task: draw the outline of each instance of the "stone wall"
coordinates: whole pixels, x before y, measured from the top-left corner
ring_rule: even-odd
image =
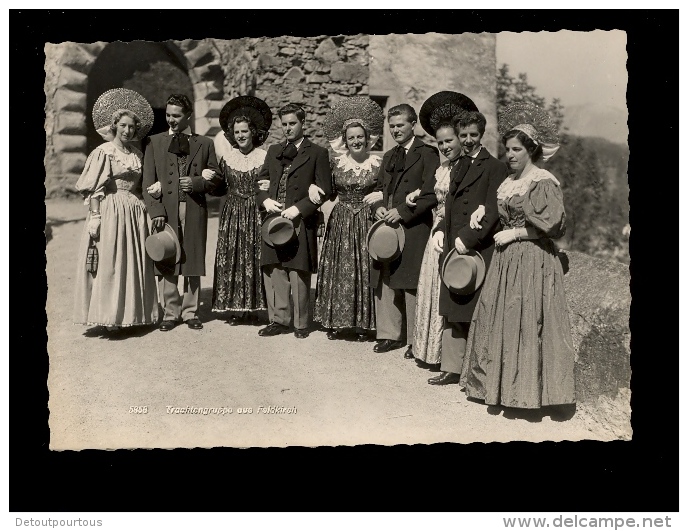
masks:
[[[240,95],[253,95],[266,101],[273,111],[273,121],[267,145],[283,140],[277,109],[286,104],[292,102],[301,104],[307,112],[305,133],[316,143],[324,147],[328,146],[322,131],[323,119],[333,103],[347,96],[368,93],[369,62],[368,51],[368,36],[364,35],[340,36],[299,37],[287,36],[272,38],[247,38],[235,40],[214,40],[214,44],[220,52],[225,79],[224,91],[227,99]]]

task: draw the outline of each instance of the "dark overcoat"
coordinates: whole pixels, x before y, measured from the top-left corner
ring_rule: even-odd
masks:
[[[453,247],[456,237],[460,237],[466,247],[480,252],[489,268],[494,248],[494,234],[501,228],[497,209],[497,189],[507,176],[507,166],[492,156],[483,146],[460,183],[456,182],[461,164],[456,164],[452,170],[450,185],[446,199],[444,221],[439,224],[436,231],[444,230],[444,249],[439,264]],[[449,322],[470,322],[482,288],[470,295],[460,295],[451,293],[442,282],[440,289],[440,300],[439,313],[447,317]],[[485,215],[481,223],[482,229],[472,229],[469,224],[471,215],[480,205],[485,205]]]
[[[150,218],[164,216],[167,222],[175,231],[182,245],[182,254],[180,262],[172,269],[162,269],[156,264],[155,275],[163,275],[205,276],[205,262],[208,212],[205,194],[211,192],[219,181],[202,179],[201,170],[208,168],[220,174],[212,139],[192,133],[189,139],[190,152],[187,158],[188,174],[192,182],[192,192],[186,194],[186,218],[183,238],[179,231],[179,170],[176,155],[167,151],[173,137],[167,131],[149,137],[144,145],[145,151],[143,167],[143,194]],[[161,182],[162,196],[158,199],[153,199],[145,189],[156,182]]]
[[[423,255],[432,226],[432,209],[438,202],[434,191],[435,181],[435,172],[440,163],[437,149],[416,138],[407,153],[403,172],[396,176],[385,171],[395,149],[388,151],[384,154],[377,177],[376,191],[383,191],[383,199],[372,206],[373,213],[381,206],[388,206],[389,197],[392,196],[392,207],[397,209],[401,217],[401,222],[405,235],[405,244],[401,256],[389,264],[390,275],[389,288],[411,290],[417,288]],[[374,289],[378,284],[383,264],[375,260],[371,261],[370,284]],[[417,189],[422,190],[413,208],[406,205],[406,196]]]
[[[332,192],[332,178],[328,154],[327,150],[304,138],[290,167],[287,180],[285,210],[295,205],[301,213],[293,222],[300,224],[300,234],[285,246],[272,247],[261,241],[261,266],[280,264],[285,268],[315,273],[317,269],[317,232],[318,218],[317,211],[319,206],[310,201],[308,191],[311,184],[317,184],[325,193],[325,197],[329,197]],[[268,198],[278,200],[278,187],[282,175],[283,167],[278,157],[285,145],[285,141],[268,147],[264,164],[257,179],[270,179],[269,191],[259,191],[256,195],[263,219],[268,216],[262,204]]]

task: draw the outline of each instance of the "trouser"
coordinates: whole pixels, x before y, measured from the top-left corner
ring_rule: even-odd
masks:
[[[183,299],[178,290],[178,275],[166,275],[159,278],[160,294],[160,298],[164,311],[163,320],[179,321],[180,320],[187,321],[196,317],[199,303],[200,285],[200,276],[184,276]],[[185,226],[186,212],[186,202],[179,202],[179,225],[182,235],[181,241],[183,246],[183,238]]]
[[[461,373],[463,362],[466,351],[466,345],[470,323],[466,322],[448,322],[445,317],[445,326],[442,334],[441,349],[441,371],[459,374]]]
[[[385,267],[381,273],[379,282],[375,290],[376,336],[378,340],[390,340],[401,341],[412,346],[415,330],[416,289],[409,290],[393,289],[389,287],[389,270]]]
[[[310,295],[311,273],[298,270],[285,268],[279,264],[263,266],[263,274],[268,310],[269,321],[288,326],[291,320],[292,308],[293,306],[293,315],[294,329],[306,329],[309,324],[309,315]],[[293,305],[291,299],[293,297]]]

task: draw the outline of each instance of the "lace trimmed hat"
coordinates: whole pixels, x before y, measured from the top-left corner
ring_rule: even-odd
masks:
[[[472,111],[479,112],[479,109],[471,99],[463,94],[452,91],[441,91],[430,96],[422,105],[419,114],[419,121],[424,130],[435,137],[437,126],[444,120],[451,120],[454,116],[466,111]]]
[[[333,149],[337,154],[342,154],[348,151],[341,135],[349,124],[360,123],[364,128],[368,135],[367,149],[370,150],[382,133],[384,125],[384,113],[381,107],[367,96],[351,96],[336,102],[325,117],[323,127],[325,135]]]
[[[498,122],[498,133],[502,137],[512,130],[521,131],[529,137],[536,145],[540,145],[543,153],[542,158],[546,163],[559,149],[558,128],[547,111],[532,103],[526,102],[515,102],[506,106],[500,114]]]
[[[238,96],[227,102],[223,107],[220,113],[219,122],[224,132],[228,133],[229,128],[232,121],[235,116],[247,116],[257,128],[258,132],[259,142],[254,145],[255,148],[264,143],[268,136],[273,117],[272,112],[266,102],[259,98],[252,96]]]
[[[152,108],[146,99],[135,91],[123,88],[116,88],[104,92],[96,101],[93,107],[92,114],[93,123],[97,132],[106,140],[112,140],[113,137],[111,129],[113,118],[118,111],[125,110],[132,112],[138,117],[140,124],[134,138],[139,140],[145,137],[148,133],[153,125],[154,119],[154,114]]]

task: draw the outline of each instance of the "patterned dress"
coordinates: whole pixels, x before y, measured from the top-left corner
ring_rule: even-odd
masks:
[[[563,269],[552,240],[563,236],[565,229],[565,216],[562,193],[555,177],[546,170],[535,168],[517,182],[507,177],[498,190],[498,210],[504,229],[532,226],[541,234],[540,239],[517,241],[496,249],[471,323],[461,380],[468,396],[485,400],[486,404],[523,408],[538,408],[542,406],[574,403],[574,351],[563,281]]]
[[[91,238],[88,233],[89,211],[81,238],[75,282],[74,322],[80,324],[123,327],[153,324],[158,321],[158,305],[157,286],[152,262],[145,250],[145,241],[149,234],[147,211],[141,194],[142,170],[142,153],[131,146],[129,155],[122,152],[110,141],[91,151],[76,187],[82,193],[87,194],[86,205],[92,197],[102,197],[100,204],[101,222],[99,236],[96,241],[99,259],[97,272],[93,274],[86,270],[86,258]]]
[[[413,344],[414,357],[428,364],[436,364],[441,362],[441,341],[444,324],[444,319],[439,313],[439,301],[441,280],[439,273],[439,262],[441,254],[434,249],[432,238],[429,238],[425,249],[421,266],[417,291],[415,322],[415,332]],[[451,169],[449,165],[449,161],[445,160],[435,172],[436,184],[434,190],[439,202],[433,211],[433,231],[444,217],[445,202],[449,187]]]
[[[216,151],[227,191],[227,197],[219,221],[212,300],[212,311],[252,311],[266,309],[266,303],[260,266],[261,232],[261,222],[255,196],[257,176],[265,160],[266,150],[254,148],[247,156],[233,148],[221,133],[215,140]]]
[[[364,330],[375,330],[375,321],[373,291],[369,284],[370,257],[365,246],[367,232],[373,224],[371,208],[363,202],[363,197],[374,190],[381,157],[372,154],[360,165],[346,154],[335,159],[333,173],[335,191],[339,199],[330,214],[322,247],[317,277],[316,298],[313,321],[320,322],[325,328],[356,328]]]

